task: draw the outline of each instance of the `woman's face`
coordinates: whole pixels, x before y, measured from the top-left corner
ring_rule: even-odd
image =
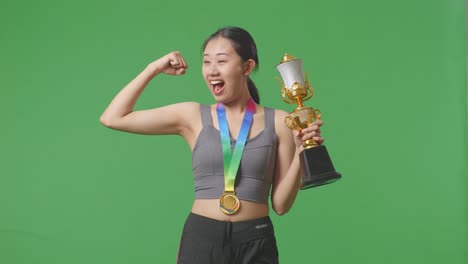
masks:
[[[241,58],[234,49],[230,40],[220,37],[218,37],[208,42],[204,51],[202,73],[207,85],[217,101],[222,102],[226,102],[236,98],[243,92],[247,91],[246,80],[248,76]]]

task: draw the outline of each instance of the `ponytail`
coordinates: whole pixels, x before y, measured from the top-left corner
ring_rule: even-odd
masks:
[[[248,77],[247,82],[248,90],[250,94],[250,95],[254,102],[258,104],[260,103],[260,99],[258,89],[257,90],[256,86],[250,77]]]

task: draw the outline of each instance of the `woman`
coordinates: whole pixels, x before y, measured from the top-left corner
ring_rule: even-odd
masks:
[[[135,103],[149,82],[158,74],[183,75],[189,67],[180,52],[172,52],[151,63],[114,98],[101,117],[101,123],[110,128],[128,132],[146,134],[175,134],[183,136],[192,150],[195,187],[195,200],[190,214],[185,224],[179,250],[178,263],[278,263],[278,255],[273,228],[269,216],[268,196],[270,195],[273,210],[279,215],[287,213],[293,205],[301,183],[299,155],[303,148],[302,141],[312,138],[320,144],[325,140],[320,135],[321,120],[316,122],[310,127],[294,133],[283,123],[286,112],[261,106],[256,87],[249,76],[259,65],[255,42],[248,32],[241,28],[227,27],[217,31],[206,40],[204,46],[202,73],[208,87],[217,103],[210,106],[192,102],[184,102],[142,111],[132,111]]]

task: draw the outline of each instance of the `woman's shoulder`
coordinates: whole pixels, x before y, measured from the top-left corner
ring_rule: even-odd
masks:
[[[270,111],[274,113],[275,122],[275,124],[278,120],[282,122],[287,115],[289,115],[289,113],[281,109],[277,109],[272,107],[264,106],[262,107],[266,110],[264,111]]]
[[[280,134],[288,133],[289,132],[286,126],[285,125],[284,121],[286,117],[289,113],[281,109],[277,109],[272,107],[266,106],[260,106],[263,108],[263,112],[266,113],[266,112],[270,112],[270,118],[271,116],[271,112],[273,115],[272,119],[274,120],[274,128],[277,135],[280,136]]]
[[[288,117],[289,113],[281,109],[271,108],[270,108],[274,113],[275,133],[276,131],[277,136],[281,137],[285,136],[289,136],[290,132],[289,127],[288,129],[284,122],[284,121],[287,115]]]

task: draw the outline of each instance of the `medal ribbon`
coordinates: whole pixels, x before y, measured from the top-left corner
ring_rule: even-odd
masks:
[[[225,192],[234,192],[234,188],[235,180],[241,159],[248,135],[252,121],[255,110],[255,104],[251,98],[250,98],[246,109],[241,127],[234,150],[232,151],[231,145],[228,125],[224,106],[220,103],[217,104],[216,109],[217,113],[221,139],[223,156],[224,165],[225,185]]]

